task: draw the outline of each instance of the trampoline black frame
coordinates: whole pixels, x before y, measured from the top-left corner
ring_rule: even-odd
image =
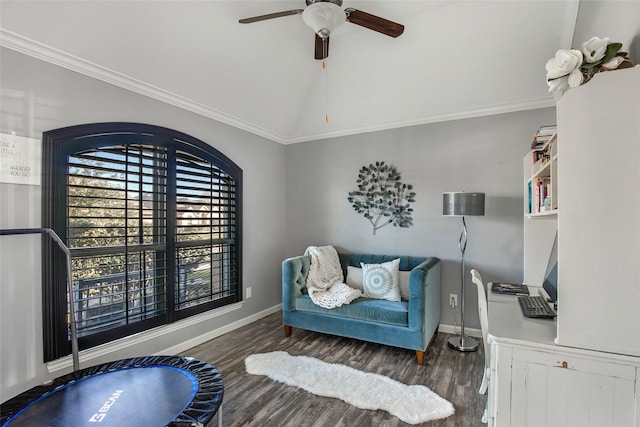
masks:
[[[31,405],[63,388],[71,385],[77,381],[89,376],[106,374],[124,369],[159,366],[166,366],[186,371],[195,376],[198,382],[198,388],[195,395],[186,408],[167,425],[171,427],[190,427],[203,426],[210,422],[222,403],[224,387],[222,376],[212,365],[194,358],[181,356],[145,356],[116,361],[83,369],[57,378],[50,383],[37,386],[3,403],[0,407],[0,426],[11,421],[16,416]]]

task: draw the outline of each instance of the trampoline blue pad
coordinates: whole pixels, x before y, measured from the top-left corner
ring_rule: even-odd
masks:
[[[54,427],[87,426],[165,426],[177,417],[189,404],[198,390],[198,381],[194,375],[185,370],[169,366],[156,365],[148,367],[135,367],[99,373],[78,379],[54,390],[35,401],[17,414],[5,425],[10,426],[49,426]]]

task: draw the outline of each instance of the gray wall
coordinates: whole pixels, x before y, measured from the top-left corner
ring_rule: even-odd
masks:
[[[242,308],[212,320],[192,326],[187,330],[165,335],[147,345],[130,347],[108,355],[104,361],[154,353],[281,304],[280,273],[285,244],[285,181],[284,146],[200,116],[3,48],[0,73],[1,93],[0,133],[15,132],[20,136],[40,138],[44,131],[77,124],[112,121],[126,121],[153,124],[175,129],[207,142],[235,161],[244,170],[244,258],[244,287],[252,286],[252,298],[244,301]],[[40,238],[33,236],[5,236],[0,239],[0,374],[1,381],[0,402],[51,377],[42,361],[41,269]],[[41,227],[41,190],[39,186],[0,184],[0,228]]]
[[[286,212],[287,256],[301,254],[307,246],[331,244],[346,252],[368,252],[382,254],[436,256],[443,260],[441,314],[441,324],[459,326],[459,308],[453,310],[448,304],[449,293],[460,294],[460,253],[458,242],[462,226],[460,217],[442,217],[442,193],[448,191],[486,192],[485,217],[466,217],[469,235],[465,258],[467,269],[478,268],[486,282],[494,280],[521,282],[523,275],[523,159],[537,126],[555,123],[555,108],[544,109],[412,127],[292,145],[286,148],[286,163],[287,207]],[[347,199],[349,192],[357,188],[356,181],[360,167],[378,161],[383,161],[398,168],[404,183],[413,184],[417,196],[414,204],[413,228],[400,228],[390,225],[380,229],[373,236],[371,223],[353,209]],[[467,271],[465,326],[479,328],[476,294]]]
[[[466,257],[469,268],[478,268],[488,280],[522,281],[522,160],[536,126],[555,122],[555,109],[549,109],[441,123],[284,146],[183,110],[3,48],[0,73],[1,95],[0,132],[14,132],[21,136],[40,138],[43,131],[84,123],[108,121],[131,121],[159,125],[182,131],[213,145],[240,165],[244,172],[244,287],[252,286],[253,294],[240,309],[180,331],[169,333],[143,345],[132,346],[104,355],[104,361],[155,353],[267,310],[281,303],[280,268],[282,258],[302,253],[308,245],[331,244],[345,251],[437,256],[443,260],[442,324],[458,325],[458,311],[447,306],[447,294],[460,292],[460,255],[457,242],[461,227],[460,219],[441,216],[442,191],[482,191],[487,193],[486,216],[468,218],[469,240]],[[0,238],[0,377],[2,381],[0,401],[52,377],[42,359],[41,266],[39,237]],[[355,189],[357,172],[362,165],[381,160],[398,167],[404,182],[413,184],[418,197],[414,205],[414,227],[407,229],[384,227],[373,236],[370,224],[347,203],[347,193]],[[35,227],[41,226],[41,194],[39,186],[0,184],[0,228]],[[475,290],[467,286],[467,326],[478,328]]]

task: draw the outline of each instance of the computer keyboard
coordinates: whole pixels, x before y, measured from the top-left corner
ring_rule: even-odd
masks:
[[[525,317],[536,318],[553,318],[557,315],[549,306],[545,299],[541,296],[519,296],[518,301],[522,310],[522,312]]]

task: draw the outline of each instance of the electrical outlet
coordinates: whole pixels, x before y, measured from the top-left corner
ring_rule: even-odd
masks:
[[[252,289],[251,287],[247,287],[246,290],[246,297],[247,299],[251,298],[252,294]]]
[[[449,297],[449,305],[453,308],[455,308],[458,304],[458,295],[456,294],[450,294]]]

